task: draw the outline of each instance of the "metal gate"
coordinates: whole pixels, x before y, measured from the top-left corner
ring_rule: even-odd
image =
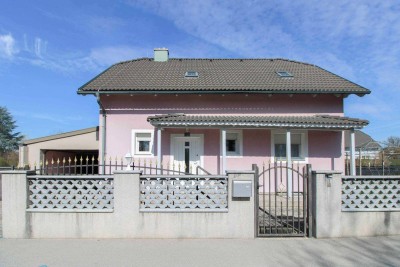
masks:
[[[308,196],[310,195],[309,184],[311,172],[311,165],[308,164],[303,166],[296,164],[287,165],[286,163],[276,162],[261,166],[253,165],[256,175],[256,186],[257,190],[256,205],[256,236],[261,237],[307,236],[311,231],[310,218],[308,215],[310,214],[311,200]]]

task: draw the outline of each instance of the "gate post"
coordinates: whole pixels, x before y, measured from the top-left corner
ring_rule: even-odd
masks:
[[[259,200],[259,191],[258,193],[259,187],[259,169],[257,165],[258,164],[252,164],[252,169],[254,172],[254,204],[254,211],[255,217],[254,224],[254,234],[256,238],[258,235],[259,228],[258,223],[259,219],[258,221]]]
[[[304,177],[307,177],[307,183],[305,186],[303,182],[304,194],[306,195],[307,201],[307,207],[305,211],[306,212],[305,221],[307,225],[308,229],[307,237],[312,237],[313,233],[313,221],[312,202],[313,204],[312,195],[313,195],[312,188],[312,179],[313,179],[312,175],[311,164],[307,164],[306,167],[306,173]]]

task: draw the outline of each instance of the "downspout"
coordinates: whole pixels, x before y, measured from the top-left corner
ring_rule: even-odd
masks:
[[[101,149],[102,153],[101,154],[102,170],[102,174],[105,174],[105,160],[106,150],[105,152],[106,146],[106,111],[100,100],[100,96],[99,92],[96,92],[96,99],[99,106],[101,110],[102,117],[102,121],[100,129],[101,129],[102,142],[101,143]]]

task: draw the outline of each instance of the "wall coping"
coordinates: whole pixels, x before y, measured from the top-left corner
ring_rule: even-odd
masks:
[[[36,171],[30,170],[7,170],[3,171],[0,171],[0,174],[25,174],[29,175],[36,174]]]
[[[46,179],[47,178],[52,179],[56,178],[61,179],[112,179],[113,177],[113,175],[56,175],[58,174],[53,175],[49,174],[50,175],[29,175],[28,178]]]
[[[334,170],[313,170],[312,173],[315,174],[342,174],[342,171]]]
[[[342,176],[343,179],[400,179],[400,176],[398,175],[360,175],[356,176],[349,175],[345,176]]]
[[[227,176],[229,174],[255,174],[255,171],[251,170],[227,170],[226,172]]]
[[[139,174],[141,175],[143,171],[139,170],[141,171],[137,170],[117,170],[112,173],[114,174]]]

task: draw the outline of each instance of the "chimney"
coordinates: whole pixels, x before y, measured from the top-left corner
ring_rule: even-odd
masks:
[[[169,57],[169,52],[168,48],[155,48],[154,51],[154,61],[157,62],[167,62]]]

